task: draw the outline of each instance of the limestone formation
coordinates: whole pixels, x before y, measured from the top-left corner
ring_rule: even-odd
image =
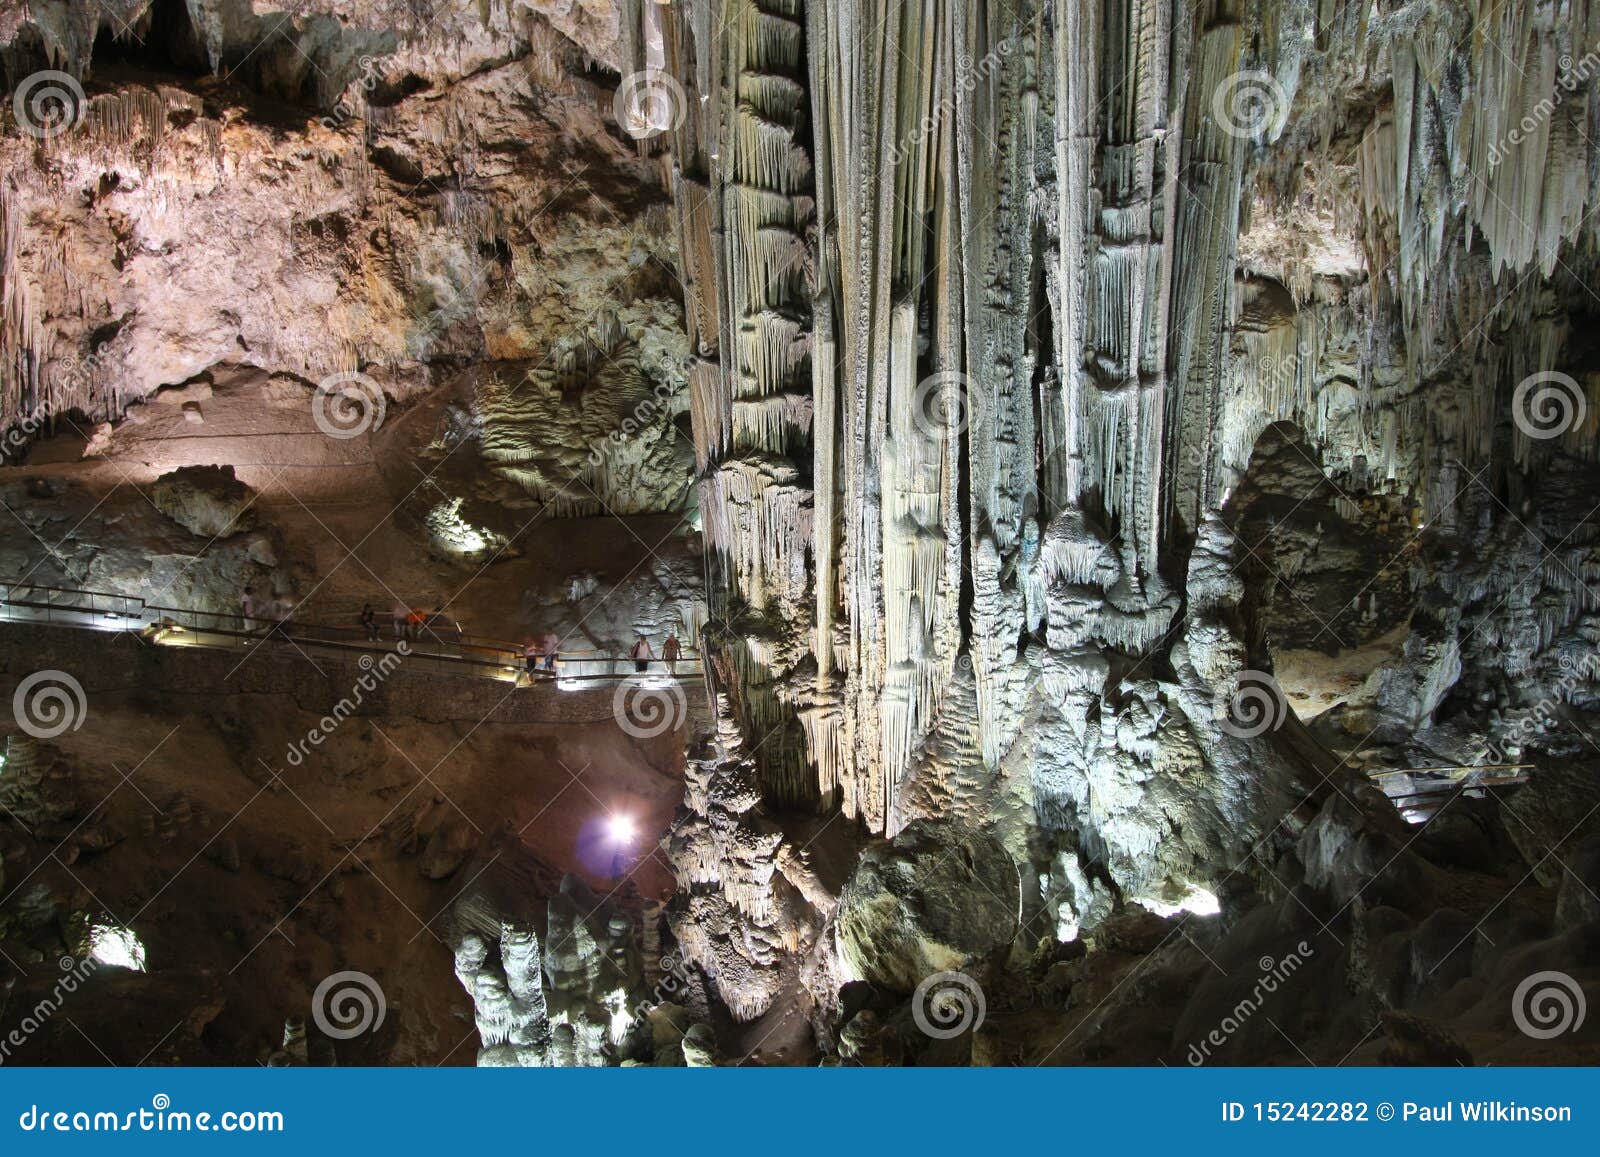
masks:
[[[258,523],[258,514],[252,509],[255,495],[249,487],[236,479],[233,466],[184,467],[160,477],[151,488],[151,501],[166,515],[195,535],[208,538],[223,538],[252,529]]]
[[[1491,1062],[1549,1059],[1509,1018],[1519,979],[1563,967],[1592,987],[1600,756],[1600,344],[1600,7],[1589,0],[923,0],[436,0],[310,0],[284,15],[232,0],[0,1],[0,53],[9,92],[51,74],[49,99],[5,103],[0,201],[0,579],[236,614],[242,591],[327,613],[353,633],[358,605],[431,601],[505,643],[485,664],[517,705],[552,700],[591,746],[581,770],[450,715],[449,758],[559,786],[492,800],[520,823],[494,836],[434,798],[379,821],[411,889],[448,889],[427,963],[469,997],[480,1064]],[[325,826],[219,843],[208,864],[298,887],[375,840]],[[0,801],[48,827],[74,819],[66,755],[12,738]],[[386,702],[323,749],[325,781],[389,799]],[[642,736],[602,708],[583,718],[584,678],[633,677],[679,709],[665,733]],[[40,954],[82,899],[59,881],[0,903],[0,931]],[[629,755],[681,776],[648,839],[630,842],[645,780],[612,774]],[[691,670],[616,667],[616,654],[673,635],[694,652]],[[232,704],[214,724],[233,752],[289,726]],[[521,648],[553,632],[561,645],[556,679],[518,674]],[[285,1041],[275,1005],[267,1056],[315,1059],[315,1033]],[[130,638],[127,668],[169,672],[183,657]],[[66,855],[104,854],[121,829],[89,822]],[[983,998],[929,1004],[927,984],[953,975]],[[8,876],[34,845],[0,825],[0,856]],[[974,1020],[946,1036],[926,1029],[929,1009]],[[440,1033],[408,1022],[401,1059]],[[338,920],[320,899],[305,918],[320,934]],[[1236,1016],[1262,975],[1261,1018]]]

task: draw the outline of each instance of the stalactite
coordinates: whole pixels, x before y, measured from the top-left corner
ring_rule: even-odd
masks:
[[[1289,422],[1315,447],[1351,518],[1381,493],[1449,529],[1471,464],[1494,456],[1534,471],[1559,452],[1589,458],[1600,449],[1600,397],[1588,396],[1591,420],[1553,441],[1506,429],[1507,382],[1555,368],[1572,345],[1559,295],[1535,283],[1566,267],[1574,288],[1595,266],[1594,234],[1579,229],[1600,170],[1570,128],[1593,119],[1588,80],[1554,100],[1563,52],[1597,39],[1588,0],[1395,6],[1001,0],[887,5],[858,0],[730,4],[725,25],[705,1],[678,12],[671,68],[694,95],[675,145],[683,259],[701,363],[692,404],[708,544],[730,627],[729,696],[752,736],[772,730],[785,755],[781,770],[758,754],[768,800],[813,793],[879,834],[958,796],[959,781],[1026,764],[1043,838],[1104,857],[1129,894],[1181,884],[1153,867],[1180,821],[1166,792],[1211,757],[1214,697],[1245,651],[1224,618],[1238,600],[1212,520],[1239,483],[1265,430]],[[1525,653],[1556,640],[1574,624],[1549,608],[1507,627]],[[1226,97],[1242,79],[1264,85],[1266,119],[1233,124]],[[774,526],[806,524],[813,536],[805,562],[771,538]],[[1486,154],[1524,116],[1540,123],[1494,166]],[[1257,795],[1244,785],[1216,808],[1241,825]],[[1169,663],[1176,675],[1125,679],[1122,671]],[[1511,61],[1485,64],[1498,42]]]
[[[713,621],[755,612],[774,644],[734,648],[744,687],[732,700],[752,734],[800,733],[794,721],[799,702],[789,676],[811,648],[810,544],[814,523],[811,494],[801,483],[792,456],[809,452],[812,430],[810,319],[814,262],[810,237],[816,214],[812,160],[806,146],[805,31],[800,0],[733,0],[724,7],[700,1],[672,8],[660,34],[666,61],[690,99],[674,138],[675,177],[686,306],[696,358],[690,370],[690,402],[707,548],[713,568]],[[814,802],[819,794],[802,745],[781,740],[754,748],[768,791],[789,802]],[[623,15],[635,60],[648,14],[634,4]]]

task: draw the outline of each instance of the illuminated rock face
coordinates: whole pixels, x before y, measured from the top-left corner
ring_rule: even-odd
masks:
[[[252,529],[259,518],[251,508],[255,496],[249,487],[236,479],[232,466],[184,467],[160,477],[152,488],[151,501],[166,515],[194,535],[221,538]]]
[[[1563,545],[1559,568],[1530,564],[1516,522],[1583,518],[1558,497],[1593,469],[1594,414],[1553,439],[1529,435],[1518,384],[1535,373],[1566,373],[1569,410],[1587,405],[1596,377],[1574,324],[1596,248],[1587,213],[1600,199],[1587,123],[1593,74],[1561,71],[1600,30],[1591,5],[1510,4],[1477,30],[1470,5],[1412,5],[1373,15],[1360,6],[1012,2],[882,7],[853,0],[693,0],[624,8],[625,72],[652,64],[644,45],[657,42],[686,99],[669,133],[693,353],[689,384],[714,585],[714,671],[741,747],[739,806],[693,787],[675,848],[689,896],[682,936],[707,958],[775,931],[747,884],[812,839],[778,809],[833,809],[870,836],[892,837],[919,818],[986,824],[1021,866],[1031,935],[1088,933],[1119,897],[1164,912],[1207,909],[1235,873],[1273,889],[1252,856],[1340,761],[1305,735],[1275,682],[1265,727],[1241,726],[1232,714],[1281,647],[1294,653],[1305,700],[1360,700],[1339,749],[1427,735],[1434,758],[1476,760],[1511,716],[1470,710],[1474,695],[1524,707],[1548,692],[1595,602],[1589,531]],[[1261,507],[1253,455],[1268,433],[1308,457],[1343,539],[1312,522],[1287,541]],[[1294,609],[1265,595],[1275,562],[1358,604],[1312,609],[1326,629],[1270,638]],[[1558,495],[1551,512],[1509,509],[1488,478]],[[724,1000],[759,1015],[772,984],[721,979]],[[779,927],[810,953],[832,900]],[[1399,533],[1393,559],[1348,548]],[[1367,645],[1376,649],[1352,675],[1333,660]],[[1591,672],[1559,694],[1592,699]],[[1363,692],[1332,694],[1335,674]],[[1517,119],[1542,101],[1534,130]]]
[[[0,427],[25,431],[122,417],[131,402],[173,400],[176,387],[218,366],[247,366],[313,384],[359,372],[397,406],[446,389],[459,392],[458,416],[433,435],[439,445],[470,437],[511,500],[547,505],[555,515],[682,511],[691,500],[692,450],[677,425],[686,419],[685,336],[667,199],[656,170],[595,111],[610,101],[586,66],[615,52],[615,13],[602,4],[479,4],[331,0],[261,17],[239,2],[0,4],[0,34],[12,86],[30,85],[29,121],[0,140],[7,182],[0,194],[0,279],[7,291],[0,331]],[[186,420],[204,423],[205,400],[183,407]],[[281,110],[269,124],[256,105]]]
[[[894,841],[867,850],[841,898],[837,924],[842,959],[849,974],[889,990],[910,994],[927,975],[950,970],[978,970],[1006,951],[1016,934],[1021,901],[1017,869],[1006,850],[993,837],[920,821],[902,831]]]
[[[661,1000],[645,987],[637,927],[629,916],[570,876],[540,909],[532,882],[516,868],[520,852],[502,847],[503,854],[475,865],[479,872],[455,903],[449,923],[457,978],[472,998],[481,1046],[478,1064],[497,1067],[601,1066],[646,1052],[651,1031],[643,1016]]]

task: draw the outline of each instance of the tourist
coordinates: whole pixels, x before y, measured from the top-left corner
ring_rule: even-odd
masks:
[[[366,634],[367,640],[374,642],[378,640],[380,632],[375,610],[370,602],[366,602],[363,606],[359,620]]]
[[[393,629],[396,640],[404,640],[408,638],[408,626],[410,613],[409,609],[403,602],[396,600],[392,605],[391,614]]]
[[[421,610],[412,609],[407,612],[405,622],[408,637],[417,641],[421,641],[423,631],[428,621],[428,616]]]
[[[644,635],[640,633],[630,651],[630,655],[634,661],[637,672],[642,673],[648,671],[649,663],[653,656],[650,646]]]
[[[538,661],[543,652],[543,645],[542,640],[535,640],[527,643],[523,650],[526,674],[533,676],[538,668]]]
[[[257,608],[253,587],[246,585],[240,598],[242,630],[248,633],[254,631],[254,620]]]
[[[662,658],[667,665],[670,674],[676,675],[676,663],[681,655],[681,645],[674,631],[663,644]]]
[[[544,670],[554,673],[556,661],[560,647],[560,640],[554,632],[547,632],[543,637],[543,644]]]

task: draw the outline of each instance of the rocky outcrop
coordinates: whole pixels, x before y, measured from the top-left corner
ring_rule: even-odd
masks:
[[[1009,948],[1020,927],[1021,895],[1018,870],[1003,847],[991,837],[919,821],[900,832],[892,842],[867,849],[840,898],[836,927],[840,953],[848,975],[890,991],[910,993],[926,978],[940,972],[978,970]]]
[[[159,477],[151,488],[151,500],[161,512],[193,534],[212,539],[228,537],[251,529],[257,524],[259,515],[253,508],[256,493],[236,478],[232,465],[184,467]]]
[[[683,364],[687,351],[664,196],[656,173],[598,107],[610,102],[585,65],[616,56],[615,11],[606,5],[439,3],[424,12],[398,0],[310,4],[272,18],[231,2],[204,6],[136,1],[114,5],[3,4],[0,32],[8,76],[27,115],[0,142],[9,178],[0,194],[0,282],[6,286],[0,424],[20,444],[63,423],[116,419],[143,397],[176,403],[186,420],[204,424],[207,404],[186,383],[221,363],[249,365],[328,388],[312,397],[330,437],[360,436],[470,360],[477,366],[467,429],[490,470],[519,494],[570,515],[682,510],[688,497],[688,451],[675,426],[688,407]],[[256,114],[258,100],[281,110],[271,125]],[[330,403],[356,387],[360,401]]]
[[[457,978],[472,998],[480,1042],[479,1065],[532,1067],[617,1065],[623,1063],[689,1064],[704,1063],[706,1027],[689,1024],[683,1005],[696,986],[677,959],[668,956],[646,961],[642,954],[648,940],[660,944],[655,931],[641,926],[660,917],[658,911],[637,902],[637,892],[599,896],[570,874],[543,897],[552,875],[511,839],[502,838],[467,868],[467,885],[452,907],[449,924]]]

